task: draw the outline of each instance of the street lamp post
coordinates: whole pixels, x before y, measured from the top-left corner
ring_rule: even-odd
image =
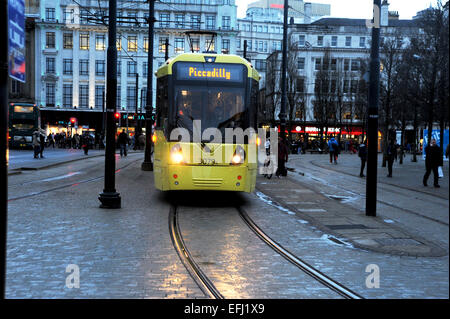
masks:
[[[287,34],[288,22],[287,24],[288,18],[288,0],[284,0],[284,12],[283,33],[283,37],[282,60],[282,64],[281,85],[281,89],[282,93],[281,100],[281,106],[279,115],[280,121],[280,131],[283,142],[285,142],[286,136],[285,132],[286,128],[286,110],[287,96],[286,83],[287,61]]]
[[[99,194],[99,199],[101,203],[100,208],[121,208],[121,199],[120,195],[115,188],[115,145],[116,125],[115,121],[117,85],[117,59],[116,36],[117,1],[118,0],[109,0],[109,15],[108,38],[107,61],[107,86],[106,109],[106,138],[105,161],[105,169],[104,188],[103,192]]]
[[[149,18],[148,22],[149,26],[149,40],[148,61],[147,84],[146,113],[145,111],[146,138],[144,158],[144,161],[141,166],[141,169],[145,171],[153,171],[153,165],[151,155],[152,151],[152,132],[153,122],[152,118],[153,108],[153,61],[154,39],[154,0],[149,0]]]
[[[368,149],[367,168],[366,191],[366,216],[376,216],[377,190],[377,177],[378,143],[378,116],[379,94],[380,68],[379,48],[380,42],[380,24],[372,26],[372,37],[370,65],[368,112],[368,124],[367,141]],[[380,21],[380,16],[381,0],[374,0],[374,22]]]

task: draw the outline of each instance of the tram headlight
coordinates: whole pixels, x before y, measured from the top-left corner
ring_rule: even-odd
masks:
[[[182,149],[180,145],[179,144],[175,144],[172,148],[170,154],[171,152],[171,159],[174,164],[180,164],[183,160]]]
[[[235,165],[244,163],[245,157],[245,151],[241,146],[237,146],[235,151],[232,157],[231,165],[232,164],[234,164]]]

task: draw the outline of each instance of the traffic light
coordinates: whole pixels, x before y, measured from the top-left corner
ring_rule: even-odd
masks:
[[[77,120],[75,117],[71,117],[70,119],[70,123],[73,124],[75,124]]]
[[[120,118],[120,113],[119,112],[115,112],[114,114],[114,118],[117,120],[121,119]]]

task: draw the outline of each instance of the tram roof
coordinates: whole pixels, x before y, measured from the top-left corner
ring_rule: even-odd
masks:
[[[246,65],[248,69],[248,76],[258,81],[262,78],[252,65],[252,64],[240,56],[228,54],[201,53],[183,53],[171,58],[169,58],[155,73],[158,78],[161,77],[172,74],[172,67],[174,63],[179,61],[194,62],[207,62],[205,58],[211,57],[215,58],[214,63],[233,63]]]

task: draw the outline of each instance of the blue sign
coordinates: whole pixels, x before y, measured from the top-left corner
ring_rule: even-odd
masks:
[[[443,150],[444,160],[449,160],[445,158],[445,152],[446,148],[449,143],[449,130],[445,128],[444,133]],[[428,144],[428,129],[424,129],[423,134],[424,135],[423,142],[423,159],[425,159],[425,148]],[[440,136],[440,130],[432,130],[432,136],[431,138],[436,140],[436,144],[440,146],[441,145]]]
[[[25,82],[25,5],[24,0],[8,0],[8,13],[9,19],[8,23],[9,35],[9,56],[8,60],[10,77],[21,82]]]

